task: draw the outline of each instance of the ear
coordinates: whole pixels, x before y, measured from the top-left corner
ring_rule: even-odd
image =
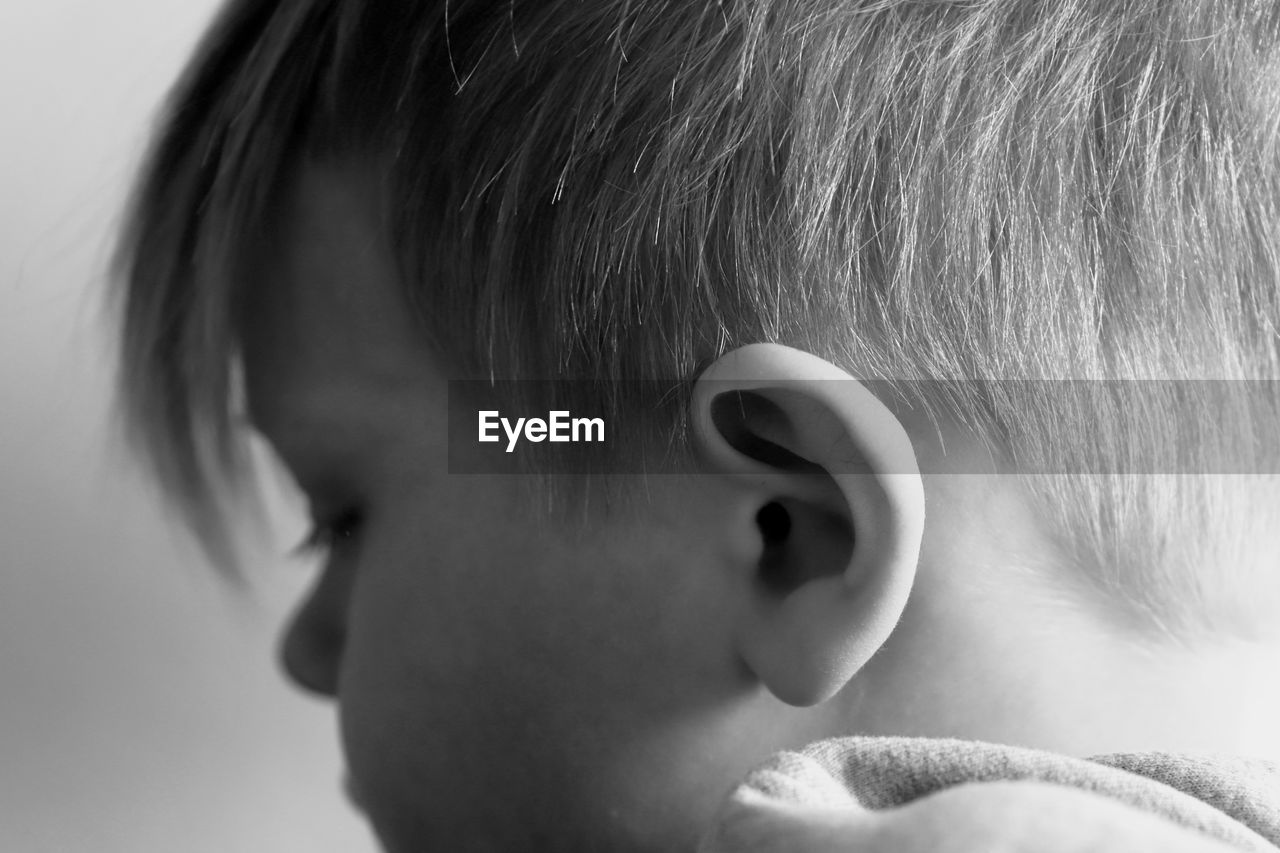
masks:
[[[692,420],[699,453],[714,472],[730,476],[734,498],[756,523],[735,526],[735,553],[741,555],[742,596],[735,620],[737,651],[755,675],[781,700],[794,705],[815,705],[836,693],[886,640],[902,614],[914,578],[923,531],[924,503],[922,483],[911,442],[899,419],[861,383],[826,360],[778,344],[753,344],[725,354],[701,375],[694,387]]]

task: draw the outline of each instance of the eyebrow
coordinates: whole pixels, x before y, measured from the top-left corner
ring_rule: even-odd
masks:
[[[390,432],[387,427],[392,419],[374,416],[378,408],[371,399],[358,406],[335,402],[331,393],[314,394],[292,394],[273,399],[269,416],[263,418],[255,417],[252,408],[244,414],[239,424],[262,438],[291,470],[316,466],[316,460],[322,460],[327,464],[365,455],[374,447],[385,447]]]
[[[385,407],[382,403],[383,395],[378,393],[381,382],[373,381],[318,382],[295,379],[291,381],[281,382],[279,387],[285,390],[258,396],[247,395],[245,415],[251,427],[264,431],[263,427],[286,430],[290,434],[296,431],[311,431],[318,426],[327,430],[358,424],[382,425],[388,422],[388,418],[372,416]],[[300,430],[299,425],[305,426],[306,430]]]

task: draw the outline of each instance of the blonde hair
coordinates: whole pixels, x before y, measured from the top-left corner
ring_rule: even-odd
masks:
[[[123,395],[134,430],[159,475],[211,543],[222,534],[212,482],[235,462],[231,402],[240,274],[291,170],[303,154],[364,159],[381,184],[406,297],[429,337],[469,375],[592,380],[604,404],[641,422],[653,401],[628,392],[628,379],[686,381],[728,347],[779,340],[821,354],[872,380],[1108,379],[1111,405],[1095,413],[1047,383],[901,383],[900,387],[948,389],[911,401],[940,411],[1050,476],[1038,488],[1046,519],[1083,575],[1153,623],[1175,631],[1242,628],[1272,567],[1228,568],[1245,535],[1277,535],[1275,478],[1193,475],[1194,465],[1136,478],[1132,459],[1175,438],[1180,460],[1197,460],[1196,438],[1219,427],[1213,406],[1169,410],[1128,399],[1126,380],[1157,378],[1235,380],[1276,378],[1280,290],[1280,6],[1267,0],[1108,0],[929,2],[914,0],[549,0],[537,2],[230,2],[170,97],[122,239]],[[1241,404],[1247,429],[1274,429],[1274,394],[1260,393]],[[1272,471],[1251,455],[1240,471]]]

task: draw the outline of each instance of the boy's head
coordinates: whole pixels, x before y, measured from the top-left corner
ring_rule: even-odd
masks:
[[[1258,633],[1275,597],[1260,559],[1275,531],[1271,481],[1185,475],[1215,417],[1193,406],[1172,416],[1158,402],[1213,394],[1104,384],[1081,397],[1045,380],[1271,376],[1276,366],[1280,16],[1264,3],[793,3],[231,3],[178,88],[143,179],[124,248],[126,400],[161,474],[213,545],[220,541],[219,472],[234,467],[235,364],[241,364],[248,413],[306,491],[329,563],[286,643],[286,661],[299,682],[338,695],[355,784],[388,847],[414,850],[434,839],[484,839],[491,845],[673,849],[689,842],[730,779],[774,748],[842,730],[955,735],[1073,744],[1071,733],[1036,733],[1044,715],[995,694],[1009,685],[985,666],[998,637],[1020,645],[998,653],[1031,695],[1053,640],[1029,625],[1109,626],[1099,637]],[[569,379],[554,401],[510,394],[493,405],[526,416],[558,406],[601,414],[618,436],[604,475],[555,486],[554,478],[450,474],[447,379]],[[678,473],[648,478],[618,475],[674,448]],[[1234,416],[1267,424],[1272,399],[1234,395]],[[978,476],[1023,466],[1048,473],[1014,482]]]

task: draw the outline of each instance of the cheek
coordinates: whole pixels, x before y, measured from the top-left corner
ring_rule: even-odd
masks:
[[[619,821],[656,801],[644,785],[692,772],[675,765],[708,750],[690,747],[692,719],[721,723],[750,690],[729,643],[727,580],[719,576],[713,557],[663,525],[612,527],[582,539],[525,510],[518,483],[480,477],[451,479],[448,501],[428,493],[409,503],[367,540],[353,597],[341,692],[344,736],[353,773],[389,820],[428,822],[434,835],[525,833],[542,817],[583,825]]]

